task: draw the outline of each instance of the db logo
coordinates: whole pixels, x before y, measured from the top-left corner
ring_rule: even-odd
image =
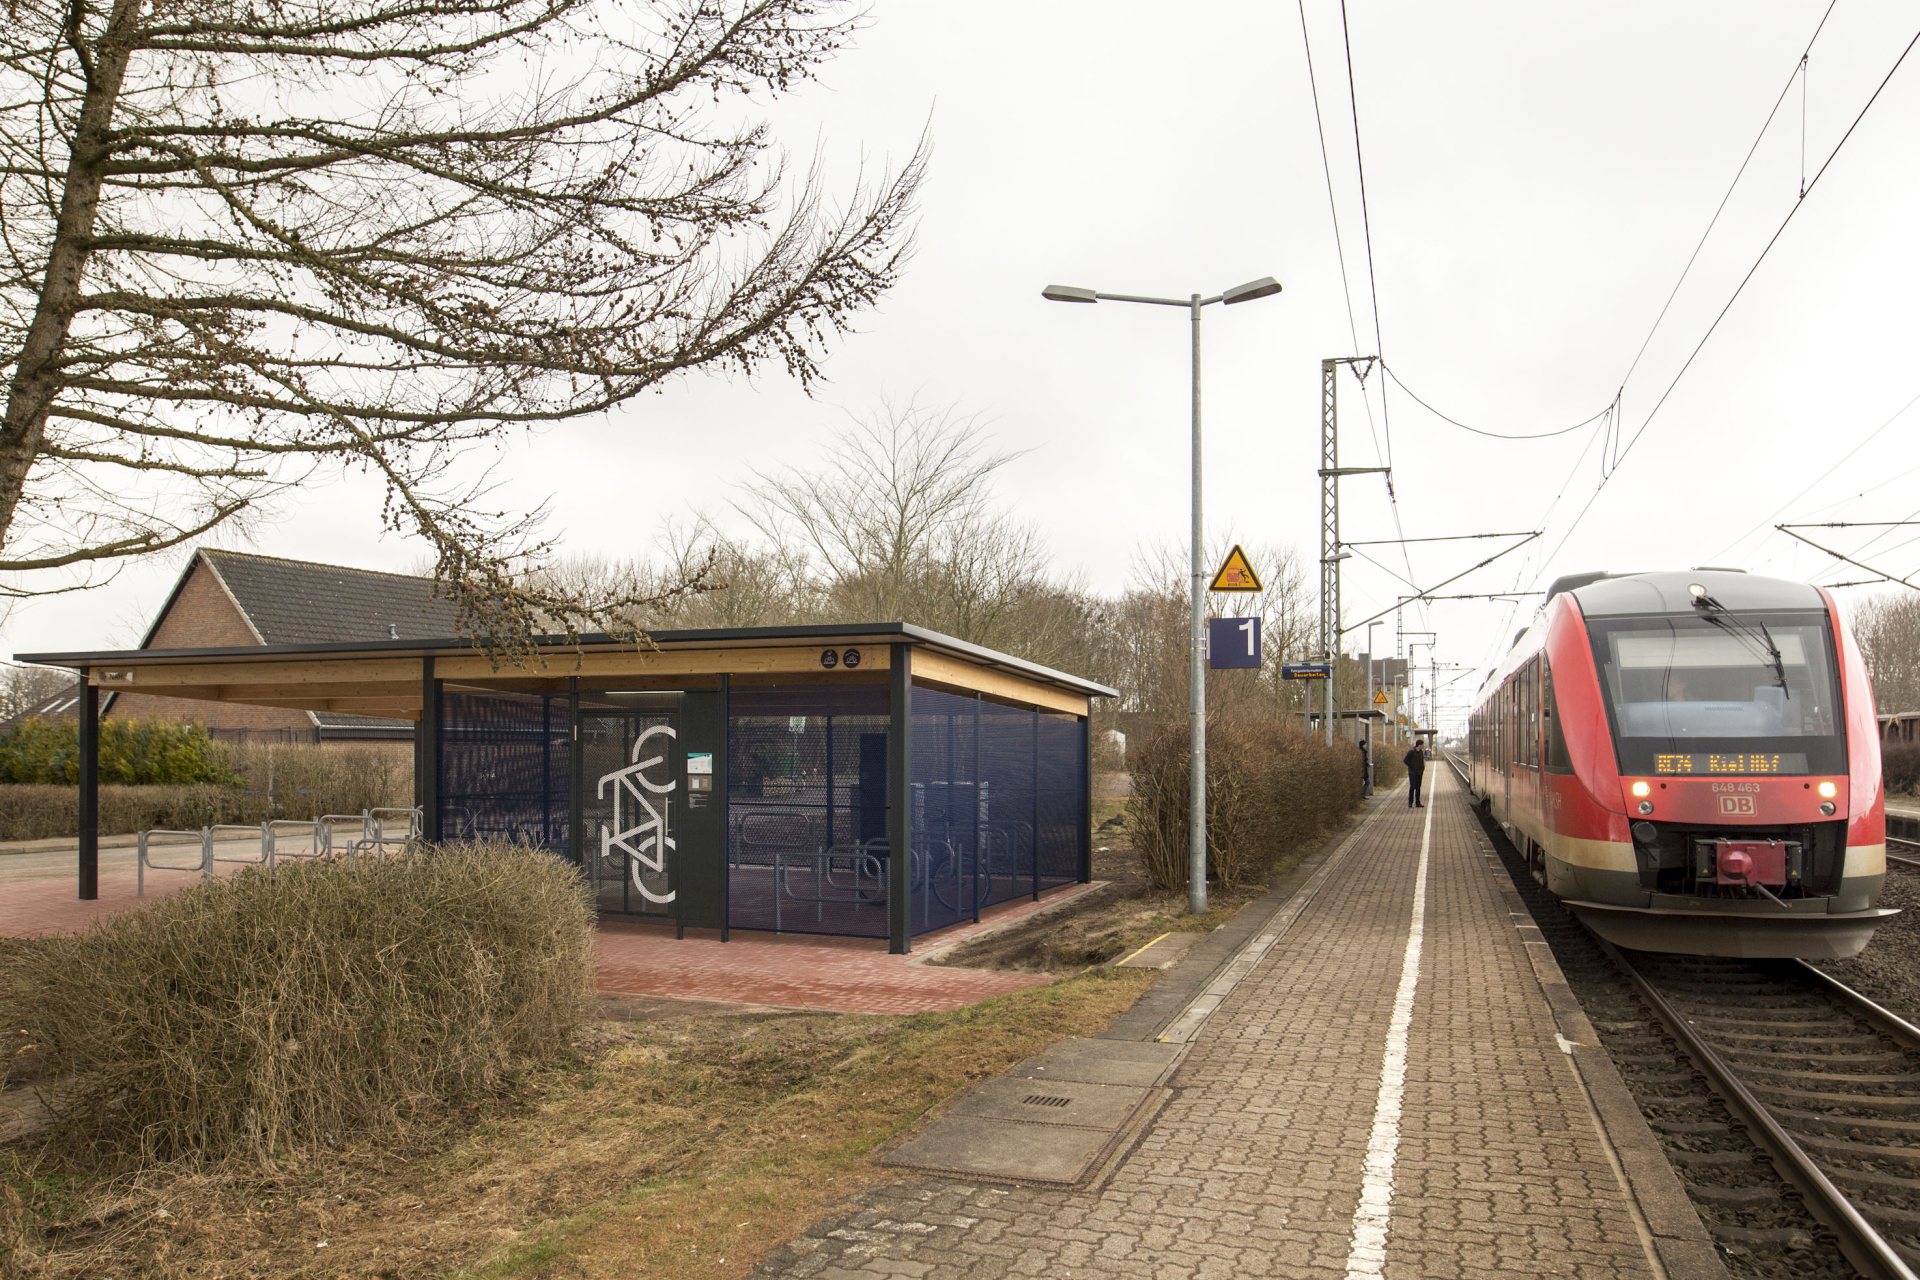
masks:
[[[1724,816],[1753,816],[1755,812],[1755,799],[1752,795],[1739,794],[1719,796],[1719,811]]]

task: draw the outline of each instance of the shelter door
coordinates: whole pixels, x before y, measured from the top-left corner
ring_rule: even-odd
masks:
[[[676,868],[677,835],[686,799],[681,783],[684,773],[677,712],[656,710],[582,708],[579,724],[582,766],[576,782],[584,839],[580,850],[597,907],[603,913],[677,919]]]

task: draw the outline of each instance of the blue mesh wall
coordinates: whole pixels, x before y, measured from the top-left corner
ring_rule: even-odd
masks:
[[[1087,776],[1084,729],[1079,717],[1061,713],[1043,712],[1037,713],[1038,756],[1037,783],[1038,837],[1036,857],[1042,888],[1072,882],[1078,879]]]
[[[728,920],[731,928],[887,937],[887,801],[888,691],[884,685],[838,686],[735,687],[731,692],[728,746]]]
[[[913,810],[912,833],[915,862],[912,926],[915,934],[976,918],[978,908],[991,901],[986,862],[980,855],[982,829],[990,820],[989,795],[978,786],[977,727],[978,699],[918,686],[913,690],[912,777]]]
[[[440,830],[444,839],[494,839],[539,845],[561,853],[566,852],[570,792],[568,710],[566,698],[531,694],[446,692],[441,695],[438,788]]]
[[[1079,717],[1012,707],[971,696],[916,685],[913,695],[912,779],[914,800],[915,897],[911,915],[916,934],[973,918],[980,909],[1078,879],[1086,770],[1084,733]]]

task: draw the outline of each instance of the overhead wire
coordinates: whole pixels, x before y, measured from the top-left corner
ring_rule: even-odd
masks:
[[[1604,417],[1612,411],[1612,404],[1585,419],[1566,427],[1537,433],[1507,433],[1478,428],[1457,419],[1435,407],[1406,384],[1392,367],[1382,362],[1382,370],[1407,396],[1436,417],[1456,427],[1474,434],[1497,439],[1516,440],[1548,439],[1572,433]]]
[[[1838,460],[1797,493],[1747,531],[1732,540],[1713,554],[1712,559],[1717,561],[1758,532],[1771,528],[1772,524],[1794,504],[1818,486],[1920,402],[1920,392],[1916,394]]]
[[[1349,90],[1349,100],[1367,263],[1369,293],[1375,336],[1375,354],[1384,366],[1384,346],[1377,286],[1377,273],[1371,237],[1370,210],[1367,193],[1361,132],[1358,119],[1357,94],[1346,0],[1340,0],[1343,52]],[[1380,388],[1381,424],[1386,443],[1384,455],[1380,456],[1391,515],[1409,580],[1415,577],[1408,548],[1393,475],[1393,452],[1389,403],[1384,379]],[[1416,605],[1416,616],[1425,624],[1427,615],[1423,602]],[[1363,399],[1366,386],[1362,380]]]
[[[1763,248],[1640,425],[1614,457],[1610,468],[1604,472],[1600,482],[1565,533],[1545,558],[1549,562],[1567,542],[1596,502],[1609,481],[1645,433],[1772,250],[1866,116],[1920,39],[1920,30],[1914,35],[1806,186],[1804,195],[1797,198]]]

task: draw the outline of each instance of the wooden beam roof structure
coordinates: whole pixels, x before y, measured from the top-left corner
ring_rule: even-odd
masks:
[[[542,638],[535,656],[518,662],[497,662],[460,638],[163,650],[100,651],[19,655],[19,661],[70,668],[102,691],[131,690],[162,696],[419,720],[428,665],[444,687],[519,690],[562,687],[569,677],[669,684],[727,677],[752,681],[865,682],[886,677],[893,644],[912,646],[914,680],[1061,712],[1086,716],[1092,698],[1116,694],[1106,686],[915,626],[895,623],[654,632],[639,642],[604,636]],[[858,653],[851,667],[844,658],[850,650]]]

